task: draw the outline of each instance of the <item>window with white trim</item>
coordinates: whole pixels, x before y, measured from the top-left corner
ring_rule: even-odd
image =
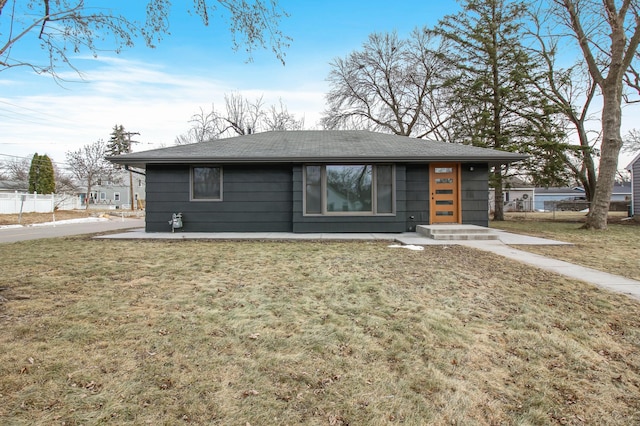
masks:
[[[191,199],[198,201],[220,201],[222,198],[222,171],[221,167],[192,167],[191,172]]]
[[[304,215],[394,215],[395,195],[395,171],[393,165],[377,165],[363,164],[361,165],[308,165],[303,168],[304,188]]]

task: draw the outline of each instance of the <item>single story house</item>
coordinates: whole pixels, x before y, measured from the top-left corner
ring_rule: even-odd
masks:
[[[146,170],[146,232],[166,232],[172,229],[170,222],[173,214],[182,213],[184,232],[284,232],[307,233],[330,232],[413,232],[418,224],[455,223],[488,226],[488,172],[491,165],[508,163],[526,159],[525,155],[489,149],[366,131],[275,131],[133,153],[108,158],[112,163]]]
[[[640,154],[638,154],[631,162],[626,168],[631,174],[631,208],[630,212],[632,216],[636,216],[636,214],[640,213]]]
[[[503,192],[504,212],[514,212],[533,211],[535,188],[514,175],[503,180]],[[489,209],[492,214],[495,206],[495,190],[490,187],[489,194]]]

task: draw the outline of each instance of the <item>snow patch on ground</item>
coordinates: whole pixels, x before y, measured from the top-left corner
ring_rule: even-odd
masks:
[[[70,224],[85,223],[104,222],[109,220],[108,218],[100,217],[91,217],[87,218],[83,218],[55,221],[28,225],[26,226],[34,227],[53,226]],[[25,227],[25,225],[4,225],[0,227],[0,229],[7,229],[20,228]]]
[[[416,251],[420,251],[424,250],[424,247],[423,246],[411,245],[400,245],[394,244],[396,245],[390,245],[387,247],[392,248],[403,248]]]

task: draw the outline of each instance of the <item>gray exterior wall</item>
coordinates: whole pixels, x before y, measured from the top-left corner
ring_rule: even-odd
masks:
[[[146,232],[167,232],[172,230],[169,221],[173,213],[181,212],[183,216],[183,232],[292,232],[292,179],[290,166],[222,166],[223,181],[222,194],[223,201],[190,201],[190,166],[159,166],[147,165],[147,193]]]
[[[632,202],[632,210],[631,212],[634,217],[640,215],[640,156],[632,163],[631,168],[632,190],[631,198]]]
[[[429,165],[426,164],[422,165],[406,165],[406,216],[407,218],[406,231],[411,232],[415,231],[417,225],[428,225],[430,219],[429,196]]]
[[[464,224],[474,225],[488,227],[489,223],[489,195],[488,174],[489,170],[487,164],[463,164],[461,172],[461,180],[462,222]],[[473,171],[469,170],[473,167]]]
[[[396,215],[362,216],[342,216],[338,215],[308,216],[303,215],[303,188],[302,165],[223,166],[222,201],[190,201],[190,167],[185,165],[161,166],[148,165],[146,180],[146,232],[171,232],[169,221],[173,213],[181,212],[183,216],[183,232],[285,232],[308,233],[331,232],[364,232],[397,233],[415,230],[417,225],[429,223],[429,165],[398,164],[395,168],[396,200]],[[484,164],[466,164],[462,166],[461,177],[462,223],[488,226],[488,166]]]

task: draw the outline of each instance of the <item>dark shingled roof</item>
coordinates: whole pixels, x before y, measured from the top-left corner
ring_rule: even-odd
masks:
[[[274,131],[158,149],[107,158],[114,163],[143,168],[148,164],[199,164],[212,163],[216,164],[294,163],[401,162],[418,163],[422,162],[449,161],[507,163],[525,159],[526,155],[464,145],[365,131]]]

